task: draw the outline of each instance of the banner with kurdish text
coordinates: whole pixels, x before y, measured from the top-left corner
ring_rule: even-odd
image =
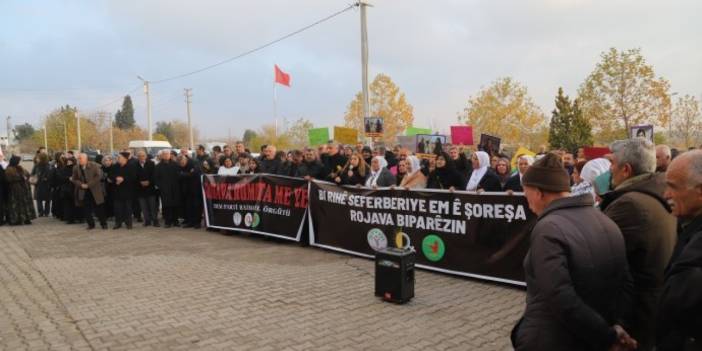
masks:
[[[369,189],[349,187],[341,187],[331,183],[315,181],[310,183],[310,245],[372,258],[377,250],[390,246],[404,246],[407,239],[417,252],[417,266],[425,269],[524,286],[523,261],[529,246],[529,233],[537,217],[529,210],[526,198],[520,195],[507,195],[499,193],[487,193],[451,192],[439,190]]]
[[[307,209],[309,185],[304,179],[263,174],[229,176],[203,175],[203,196],[206,222],[208,227],[255,233],[296,241],[300,241]]]

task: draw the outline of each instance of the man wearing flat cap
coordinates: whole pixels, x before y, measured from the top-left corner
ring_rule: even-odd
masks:
[[[628,313],[628,290],[632,283],[628,271],[623,237],[616,224],[594,207],[593,199],[590,193],[571,197],[569,176],[558,155],[550,153],[534,163],[522,177],[523,189],[531,210],[539,216],[531,234],[531,245],[524,262],[527,291],[526,310],[512,332],[512,343],[516,350],[621,350],[634,349],[637,345],[618,323],[624,313]]]

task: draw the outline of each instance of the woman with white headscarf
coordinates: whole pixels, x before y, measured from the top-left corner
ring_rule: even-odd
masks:
[[[611,162],[604,158],[599,158],[587,162],[582,168],[581,172],[577,172],[577,166],[574,175],[575,184],[571,188],[571,195],[574,196],[589,193],[596,199],[596,195],[594,187],[595,181],[596,178],[610,170]]]
[[[392,174],[387,168],[387,162],[383,156],[374,156],[371,161],[371,170],[370,174],[366,180],[365,187],[387,187],[395,185],[395,178]]]
[[[522,155],[517,158],[517,166],[518,172],[511,177],[507,182],[504,187],[504,191],[510,192],[523,192],[523,188],[521,182],[523,176],[526,171],[535,161],[533,156],[526,155]]]
[[[421,163],[418,157],[414,155],[409,155],[406,159],[408,162],[409,172],[403,179],[400,185],[401,187],[411,189],[422,189],[426,187],[427,181],[427,176],[421,172]]]
[[[485,151],[476,151],[471,157],[473,169],[467,185],[466,190],[471,191],[477,191],[479,190],[491,192],[498,192],[502,191],[502,187],[499,178],[490,168],[490,157]]]

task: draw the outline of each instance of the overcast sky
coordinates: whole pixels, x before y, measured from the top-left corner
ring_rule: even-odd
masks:
[[[501,1],[441,0],[374,0],[368,13],[370,80],[378,73],[389,74],[414,106],[415,125],[428,128],[431,119],[438,129],[447,130],[465,106],[467,99],[499,77],[510,76],[527,86],[536,103],[549,115],[555,94],[560,85],[571,96],[597,63],[600,53],[611,47],[622,49],[639,47],[657,74],[671,81],[671,91],[699,96],[702,92],[702,1],[584,0]],[[13,124],[28,122],[37,125],[46,113],[65,103],[88,112],[99,107],[114,113],[120,106],[120,97],[130,92],[134,100],[137,123],[146,126],[145,99],[137,74],[154,81],[191,71],[224,60],[309,24],[346,7],[353,0],[159,1],[62,1],[2,0],[0,4],[0,116],[13,116]],[[153,121],[187,118],[182,88],[193,88],[193,117],[202,134],[207,137],[227,137],[228,127],[236,138],[247,128],[255,129],[273,121],[273,67],[275,63],[292,75],[292,88],[278,88],[278,114],[290,120],[305,117],[318,126],[342,125],[345,109],[361,86],[359,10],[354,9],[274,46],[199,74],[152,86]]]

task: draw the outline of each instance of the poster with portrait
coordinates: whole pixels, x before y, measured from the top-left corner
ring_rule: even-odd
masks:
[[[364,132],[367,137],[382,137],[384,129],[383,118],[379,117],[366,117],[364,120]]]
[[[490,156],[494,155],[499,154],[500,148],[501,139],[499,137],[493,136],[486,134],[481,134],[480,138],[480,142],[478,148],[481,151],[486,151]]]
[[[414,150],[416,154],[431,154],[435,155],[441,152],[445,151],[447,144],[447,135],[418,134],[417,134],[415,137],[415,150]]]
[[[653,125],[639,125],[630,127],[630,139],[639,138],[643,138],[653,142],[654,138]]]

